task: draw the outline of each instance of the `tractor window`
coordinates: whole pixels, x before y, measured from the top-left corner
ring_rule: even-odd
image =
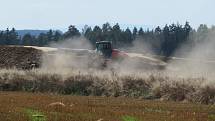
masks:
[[[104,44],[103,47],[105,49],[110,49],[110,44]]]
[[[108,45],[106,44],[104,44],[103,47],[104,49],[108,49]]]
[[[106,49],[110,49],[111,47],[111,45],[109,44],[99,44],[98,47],[99,50]]]
[[[97,51],[102,53],[105,58],[110,58],[112,53],[111,43],[97,43],[96,47],[97,45]]]
[[[102,50],[103,47],[102,44],[99,44],[98,47],[99,50]]]
[[[109,43],[98,43],[96,46],[97,49],[101,51],[106,50],[111,50],[111,44]]]

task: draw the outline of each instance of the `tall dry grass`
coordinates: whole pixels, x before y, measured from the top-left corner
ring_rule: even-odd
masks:
[[[215,104],[215,83],[212,78],[194,77],[178,77],[173,74],[168,73],[164,72],[151,72],[127,74],[125,73],[118,73],[111,71],[95,71],[95,70],[84,72],[86,71],[72,70],[68,73],[56,72],[39,69],[25,71],[13,69],[7,70],[3,68],[0,72],[0,91],[20,91],[37,92],[56,93],[69,95],[100,96],[112,96],[117,97],[122,96],[138,98],[149,99],[169,100],[174,101],[186,101],[198,103],[209,104]]]

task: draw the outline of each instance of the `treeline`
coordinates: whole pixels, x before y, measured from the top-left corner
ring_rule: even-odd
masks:
[[[159,26],[154,29],[150,30],[148,29],[146,30],[142,28],[138,28],[134,27],[133,29],[128,28],[126,29],[121,29],[118,23],[112,26],[108,23],[103,24],[102,27],[98,26],[92,27],[86,25],[80,32],[74,25],[69,26],[67,32],[63,33],[56,31],[50,30],[46,33],[42,33],[38,36],[34,36],[30,34],[26,34],[22,37],[17,34],[15,28],[10,29],[12,30],[7,29],[0,32],[0,45],[22,45],[43,46],[47,46],[51,43],[56,42],[63,41],[67,39],[79,37],[83,36],[90,41],[93,46],[96,41],[112,41],[114,48],[118,48],[129,47],[133,46],[133,41],[138,40],[143,43],[149,45],[156,54],[160,55],[169,56],[179,47],[186,42],[187,47],[192,48],[196,43],[207,40],[208,34],[215,32],[215,27],[213,26],[210,28],[203,24],[199,26],[197,30],[193,29],[187,21],[184,25],[176,24],[166,25],[162,28]],[[79,39],[76,40],[79,41]]]
[[[36,46],[45,46],[49,44],[50,42],[54,41],[58,41],[62,39],[62,34],[60,32],[56,31],[50,30],[46,33],[42,33],[38,36],[34,36],[29,33],[24,35],[25,36],[19,36],[15,29],[16,28],[12,28],[10,31],[8,28],[4,31],[0,31],[0,45],[22,45],[31,46],[29,45]]]

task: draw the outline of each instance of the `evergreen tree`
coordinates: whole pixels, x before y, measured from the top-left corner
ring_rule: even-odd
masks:
[[[137,34],[138,31],[136,27],[134,27],[133,32],[133,38],[131,39],[135,40],[137,36],[138,32]]]
[[[169,28],[166,24],[164,28],[163,29],[163,31],[164,41],[161,46],[161,52],[162,50],[161,54],[164,55],[168,55],[169,52],[167,51],[169,51],[168,46],[169,41],[170,39],[169,40],[170,32]]]
[[[93,32],[91,27],[87,27],[86,29],[85,27],[84,37],[86,37],[90,42],[93,46],[94,48],[95,46],[95,44],[96,40],[94,34],[94,32]]]
[[[159,26],[155,28],[155,33],[156,35],[161,34],[162,31],[160,27]]]
[[[93,30],[93,34],[92,32],[93,36],[92,38],[94,42],[98,41],[102,41],[102,30],[99,26],[95,26]]]
[[[80,37],[81,35],[81,34],[77,28],[75,26],[71,25],[70,25],[67,32],[64,34],[64,38],[66,39],[76,37]]]
[[[9,28],[7,28],[5,32],[5,38],[4,36],[5,42],[5,44],[8,45],[10,44],[9,35]]]
[[[208,35],[209,30],[207,26],[208,25],[202,24],[198,27],[197,32],[197,41],[196,39],[197,43],[204,42],[202,41],[206,40],[206,38]]]
[[[139,37],[140,36],[143,36],[144,34],[143,28],[141,27],[138,32]]]
[[[13,30],[9,31],[9,35],[8,40],[10,45],[18,45],[19,44],[18,35],[15,29],[16,28],[12,28],[12,29]]]
[[[61,40],[62,39],[62,35],[59,31],[55,31],[53,37],[53,41],[57,42]]]
[[[47,36],[49,41],[53,40],[53,32],[54,31],[50,30],[47,32]]]
[[[116,47],[120,47],[121,43],[122,43],[124,38],[123,37],[122,31],[118,23],[112,27],[111,35],[111,39],[110,40],[112,41],[113,45],[113,47],[118,48]]]
[[[22,44],[26,46],[31,46],[33,43],[32,39],[33,41],[33,36],[32,38],[31,34],[27,33],[29,34],[25,34],[22,39],[23,44],[22,42]]]
[[[0,31],[0,45],[4,45],[5,44],[4,37],[4,32],[2,31]]]
[[[122,44],[124,45],[122,46],[129,46],[127,45],[131,44],[132,40],[132,33],[128,27],[123,33],[123,36],[124,40]]]
[[[102,40],[105,41],[111,41],[111,32],[112,28],[109,23],[105,23],[104,25],[103,23],[102,30]]]
[[[38,46],[44,46],[48,45],[48,39],[47,34],[42,33],[37,37],[37,41],[36,42]]]

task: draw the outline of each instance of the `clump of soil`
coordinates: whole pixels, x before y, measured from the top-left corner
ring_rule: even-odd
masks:
[[[26,69],[30,69],[36,67],[36,68],[40,66],[41,65],[42,51],[40,50],[35,49],[30,47],[14,46],[0,46],[0,68],[4,68],[8,69],[9,68]]]

